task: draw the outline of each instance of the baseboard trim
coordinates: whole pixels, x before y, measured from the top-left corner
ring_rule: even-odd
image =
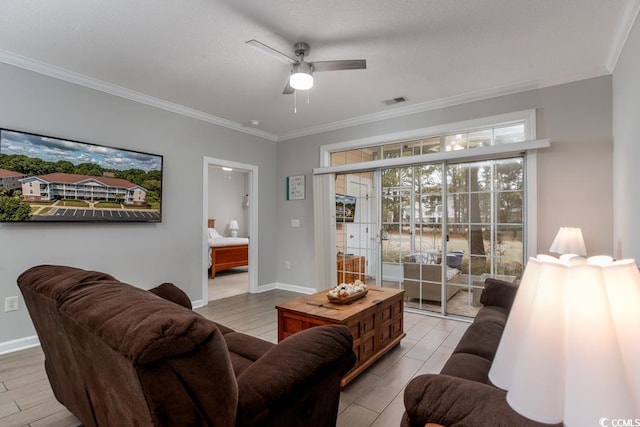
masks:
[[[37,336],[37,335],[27,337],[18,339],[4,342],[0,343],[0,355],[14,352],[41,345]]]
[[[276,282],[269,285],[274,287],[270,289],[277,289],[289,291],[309,295],[317,292],[316,289],[309,288],[300,286],[283,283]]]
[[[276,289],[278,289],[277,284],[278,283],[268,283],[270,284],[260,285],[257,288],[257,293],[260,293],[270,291]]]
[[[194,309],[195,309],[206,306],[209,303],[203,299],[199,299],[201,300],[197,300],[191,301],[192,307]]]

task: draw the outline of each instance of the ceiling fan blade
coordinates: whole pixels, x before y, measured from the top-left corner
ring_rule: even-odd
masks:
[[[284,63],[291,64],[298,62],[297,59],[291,57],[257,40],[253,39],[244,43]]]
[[[287,95],[293,94],[295,91],[295,89],[294,88],[290,86],[288,79],[285,87],[282,93],[282,94]]]
[[[315,72],[330,71],[341,70],[345,70],[366,69],[366,60],[362,59],[363,60],[345,60],[323,61],[312,62],[313,70]]]

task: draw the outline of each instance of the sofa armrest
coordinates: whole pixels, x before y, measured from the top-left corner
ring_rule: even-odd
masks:
[[[404,397],[406,411],[402,421],[402,427],[423,427],[428,423],[434,423],[449,427],[472,426],[529,426],[542,427],[561,426],[562,424],[543,424],[527,419],[516,412],[507,404],[505,392],[489,385],[446,375],[427,374],[416,377],[406,387]]]
[[[481,294],[480,301],[484,306],[499,306],[504,308],[509,311],[510,311],[512,305],[518,288],[518,285],[505,281],[491,278],[485,279],[485,287]]]
[[[186,308],[190,310],[192,309],[192,305],[190,300],[186,293],[182,290],[173,284],[166,282],[148,291],[166,300],[173,302]]]
[[[264,420],[271,417],[270,412],[301,406],[299,400],[313,395],[322,399],[327,399],[335,404],[335,416],[337,412],[341,378],[355,363],[356,359],[353,350],[352,336],[349,327],[338,325],[315,327],[301,331],[285,339],[264,354],[237,377],[239,394],[238,413],[239,420],[236,425],[259,425]],[[304,405],[316,406],[315,411],[322,411],[325,404],[316,402],[305,402]]]

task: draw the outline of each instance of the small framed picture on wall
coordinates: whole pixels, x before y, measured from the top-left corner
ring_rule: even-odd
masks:
[[[298,176],[290,176],[286,178],[286,194],[287,200],[303,200],[305,197],[305,175],[300,175]]]

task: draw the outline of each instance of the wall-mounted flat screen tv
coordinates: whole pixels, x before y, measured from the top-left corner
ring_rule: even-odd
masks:
[[[356,198],[352,196],[336,194],[336,222],[352,222],[354,221],[356,206]]]
[[[143,222],[161,222],[162,198],[163,157],[158,155],[63,139],[6,129],[0,129],[0,222]]]

